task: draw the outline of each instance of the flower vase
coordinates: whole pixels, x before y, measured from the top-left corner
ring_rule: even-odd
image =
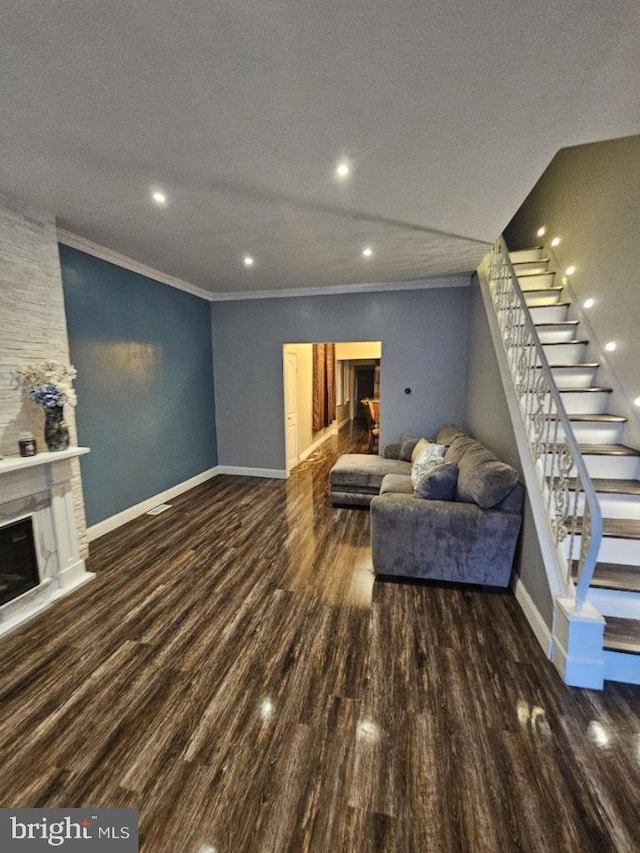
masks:
[[[49,451],[59,451],[66,450],[69,445],[69,432],[67,424],[64,418],[62,406],[49,406],[44,407],[45,419],[44,432],[45,442]]]

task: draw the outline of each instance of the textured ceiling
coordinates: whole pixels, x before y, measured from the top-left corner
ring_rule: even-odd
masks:
[[[561,146],[640,132],[640,4],[626,0],[531,2],[460,0],[256,0],[178,3],[159,0],[102,3],[1,0],[0,13],[0,192],[50,211],[67,230],[213,292],[254,291],[415,279],[473,269]],[[344,154],[354,163],[352,179],[338,184],[331,175],[334,162]],[[150,204],[150,187],[162,186],[170,200],[163,210]],[[250,271],[240,262],[247,252],[257,260]],[[365,244],[375,248],[369,261],[360,256]]]

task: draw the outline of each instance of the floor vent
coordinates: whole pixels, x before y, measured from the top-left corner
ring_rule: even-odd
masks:
[[[152,516],[158,515],[163,512],[171,508],[171,505],[167,504],[160,504],[149,511],[145,514]]]

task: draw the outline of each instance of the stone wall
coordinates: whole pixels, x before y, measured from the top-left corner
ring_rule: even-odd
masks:
[[[48,359],[69,363],[69,351],[55,221],[53,217],[27,208],[0,195],[0,455],[15,455],[18,451],[18,436],[22,430],[32,430],[41,451],[45,449],[43,430],[44,417],[41,408],[27,399],[17,387],[15,379],[16,368]],[[74,504],[81,556],[86,557],[88,550],[80,469],[77,460],[74,464],[73,488]],[[65,405],[65,416],[69,424],[72,443],[77,444],[74,408]]]

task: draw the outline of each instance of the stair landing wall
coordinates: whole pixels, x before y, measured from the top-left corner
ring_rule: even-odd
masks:
[[[619,344],[615,352],[602,354],[599,360],[603,363],[598,382],[614,388],[610,409],[630,418],[624,435],[626,444],[640,447],[640,410],[631,403],[640,393],[640,302],[637,296],[640,283],[640,205],[640,135],[563,149],[555,157],[507,227],[504,235],[510,251],[526,248],[536,243],[536,230],[543,225],[547,228],[546,241],[557,235],[561,241],[554,251],[561,270],[572,264],[577,268],[569,281],[579,307],[588,297],[595,300],[594,307],[582,312],[587,325],[580,327],[585,336],[603,349],[606,342],[614,340]]]
[[[464,413],[464,426],[468,432],[484,444],[501,459],[521,471],[521,464],[493,344],[477,277],[473,277],[471,291],[469,339],[468,345],[467,382]],[[516,555],[516,572],[518,577],[547,627],[551,628],[553,612],[553,601],[532,515],[526,497],[522,531]]]

